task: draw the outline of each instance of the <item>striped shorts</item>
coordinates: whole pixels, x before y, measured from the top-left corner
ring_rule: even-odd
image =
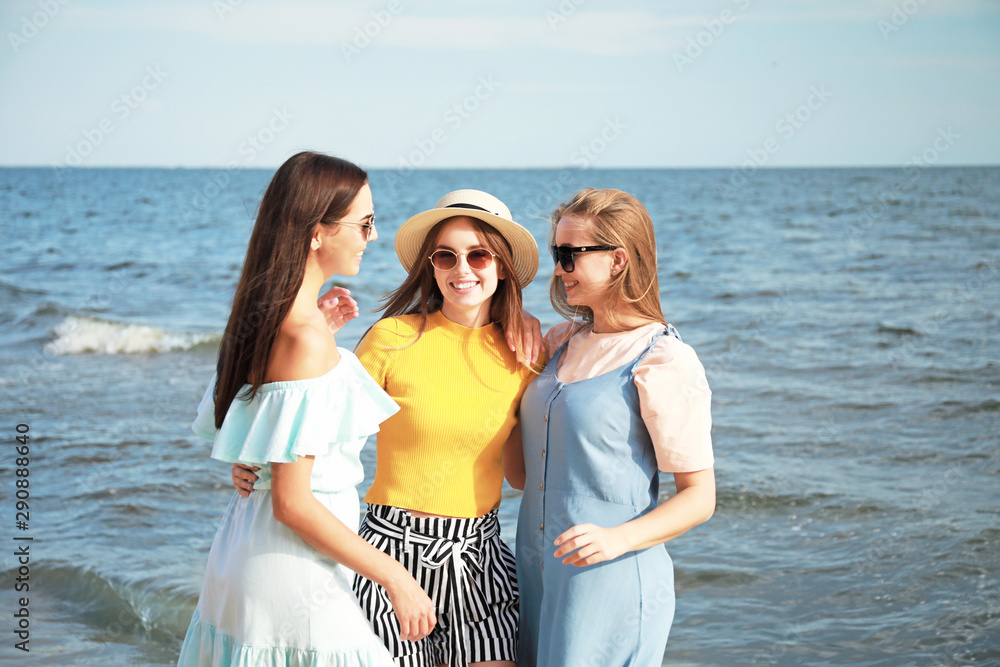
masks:
[[[354,590],[375,631],[401,667],[428,667],[441,664],[464,667],[467,663],[494,660],[517,660],[518,592],[514,555],[501,539],[496,510],[477,518],[416,518],[404,509],[380,505],[370,505],[359,532],[364,539],[402,564],[429,595],[437,610],[437,625],[428,636],[416,642],[399,640],[399,624],[384,588],[369,580],[356,575]]]

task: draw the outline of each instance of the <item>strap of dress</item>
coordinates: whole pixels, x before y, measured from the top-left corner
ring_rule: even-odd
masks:
[[[571,333],[563,343],[557,348],[548,362],[545,368],[551,367],[555,370],[558,366],[558,362],[562,354],[568,346],[569,343],[576,334],[586,329],[586,326],[579,326],[573,331]]]
[[[673,337],[682,342],[681,336],[674,326],[668,323],[664,328],[656,333],[642,352],[635,360],[631,367],[630,372],[633,379],[639,365],[651,351],[659,339],[665,335]]]
[[[558,367],[558,362],[562,354],[568,345],[569,340],[560,345],[553,354],[551,358],[548,362],[546,366],[555,369]]]

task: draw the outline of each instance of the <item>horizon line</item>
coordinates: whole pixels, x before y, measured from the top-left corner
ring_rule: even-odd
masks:
[[[701,165],[681,166],[675,165],[583,167],[569,165],[559,166],[472,166],[408,167],[360,166],[367,170],[408,172],[417,171],[453,171],[468,170],[491,171],[544,171],[565,170],[583,172],[587,171],[640,170],[764,170],[775,171],[797,169],[881,169],[892,168],[903,169],[914,166],[910,163],[893,163],[891,164],[843,164],[759,165]],[[265,171],[274,170],[281,166],[280,163],[272,166],[249,167],[245,166],[223,166],[205,165],[201,166],[179,165],[94,165],[86,166],[64,165],[21,164],[0,164],[0,169],[41,169],[64,170],[139,169],[185,170],[246,171]],[[977,168],[1000,167],[1000,161],[994,162],[950,164],[916,165],[920,168]]]

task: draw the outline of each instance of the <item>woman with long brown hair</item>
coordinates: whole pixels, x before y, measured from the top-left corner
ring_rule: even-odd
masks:
[[[673,569],[664,543],[708,519],[715,508],[714,461],[711,440],[710,392],[700,360],[663,317],[657,273],[657,246],[649,214],[639,201],[622,191],[586,189],[552,213],[551,249],[556,268],[549,288],[553,306],[568,319],[545,336],[550,362],[521,398],[524,456],[507,458],[523,467],[509,470],[508,481],[523,488],[516,541],[521,603],[519,666],[525,667],[661,665],[674,610]],[[672,474],[677,493],[660,503],[658,477],[659,471]]]
[[[178,665],[233,664],[392,665],[392,660],[370,628],[351,590],[354,573],[379,583],[387,593],[387,604],[405,639],[421,639],[436,623],[432,602],[401,564],[357,536],[358,500],[355,486],[364,478],[358,454],[366,439],[398,408],[347,349],[339,349],[315,298],[331,275],[357,275],[367,243],[376,238],[371,191],[364,171],[350,162],[306,151],[287,160],[275,173],[261,203],[219,355],[216,375],[201,403],[193,430],[214,440],[212,458],[259,466],[258,493],[248,500],[234,494],[210,550],[204,585],[181,651]]]
[[[400,405],[401,410],[383,423],[377,437],[376,478],[364,500],[369,504],[360,535],[381,551],[404,564],[436,604],[439,624],[424,640],[412,641],[401,635],[398,622],[388,610],[389,592],[379,582],[357,576],[354,588],[374,628],[400,665],[513,665],[517,653],[518,592],[513,554],[500,538],[497,515],[507,451],[521,451],[513,442],[520,439],[519,398],[536,372],[518,362],[533,356],[521,341],[523,318],[520,290],[531,281],[538,267],[538,247],[530,233],[514,221],[501,200],[479,190],[458,190],[443,197],[434,208],[409,218],[398,230],[395,241],[397,254],[409,276],[387,298],[383,316],[367,333],[357,348],[358,358],[378,384]],[[253,476],[234,467],[234,482],[246,491]]]

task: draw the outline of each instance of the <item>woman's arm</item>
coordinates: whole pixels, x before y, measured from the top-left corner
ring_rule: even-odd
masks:
[[[613,559],[627,552],[642,550],[673,539],[710,518],[714,512],[716,501],[714,467],[695,472],[673,473],[677,494],[647,514],[618,526],[602,527],[591,524],[575,525],[556,538],[555,545],[559,548],[554,552],[555,557],[564,557],[562,563],[581,567]]]
[[[314,496],[311,487],[313,456],[299,456],[296,461],[287,463],[271,462],[271,500],[274,517],[320,553],[342,564],[385,588],[401,628],[401,639],[414,640],[426,636],[436,624],[433,603],[402,565],[389,556],[370,545],[342,522]],[[286,321],[275,341],[268,367],[267,376],[270,380],[293,380],[320,376],[341,360],[333,339],[327,327],[314,319],[292,325]]]
[[[434,606],[427,595],[399,562],[372,546],[338,519],[316,499],[311,490],[310,480],[314,457],[302,457],[292,463],[272,463],[272,500],[274,516],[320,553],[342,564],[385,588],[401,627],[401,640],[418,640],[429,634],[436,624]]]
[[[519,420],[515,424],[504,446],[502,455],[504,475],[509,485],[514,489],[523,490],[526,478],[526,471],[523,453],[521,426]]]
[[[532,315],[526,310],[522,308],[523,325],[521,346],[526,358],[519,358],[518,361],[529,368],[537,361],[543,346],[540,320]],[[506,339],[509,347],[512,351],[517,352],[515,337],[512,332],[506,332]]]

